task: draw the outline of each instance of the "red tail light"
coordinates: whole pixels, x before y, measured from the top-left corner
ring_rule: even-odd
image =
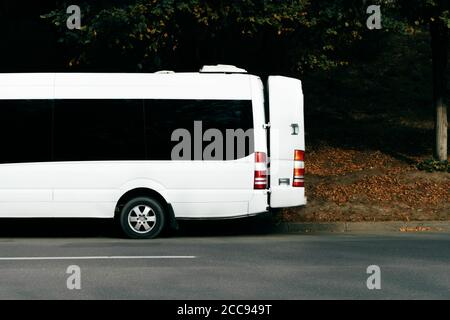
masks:
[[[254,189],[257,190],[266,189],[267,187],[267,163],[266,154],[263,152],[256,152],[255,155],[255,161],[254,182]]]
[[[304,179],[305,171],[304,156],[305,152],[301,150],[295,150],[294,157],[293,181],[293,187],[304,187]]]

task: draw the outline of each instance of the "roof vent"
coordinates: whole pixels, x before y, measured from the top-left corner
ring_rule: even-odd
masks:
[[[203,66],[203,68],[199,71],[202,73],[247,73],[247,70],[239,68],[235,66],[231,65],[223,65],[219,64],[214,66],[209,65]]]

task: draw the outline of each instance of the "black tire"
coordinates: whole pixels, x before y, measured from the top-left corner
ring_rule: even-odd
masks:
[[[164,227],[166,219],[165,218],[165,213],[162,205],[157,201],[149,197],[137,197],[127,202],[122,209],[119,216],[120,227],[127,237],[134,239],[151,239],[155,238],[160,234]],[[148,213],[144,215],[144,213],[149,209]]]

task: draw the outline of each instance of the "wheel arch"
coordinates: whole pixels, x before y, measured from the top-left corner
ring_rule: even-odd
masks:
[[[166,217],[168,220],[168,226],[177,230],[178,226],[173,209],[171,205],[161,193],[151,188],[147,187],[136,187],[125,192],[124,191],[118,200],[117,200],[115,208],[114,216],[115,220],[119,215],[124,205],[131,200],[138,197],[149,197],[154,199],[158,201],[163,207]]]

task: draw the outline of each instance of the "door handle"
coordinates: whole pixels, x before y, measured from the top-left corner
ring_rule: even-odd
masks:
[[[299,125],[295,123],[293,124],[291,124],[292,132],[291,136],[292,135],[298,135],[299,133]]]
[[[290,183],[290,179],[288,178],[280,178],[279,181],[279,185],[288,185],[289,187]]]

